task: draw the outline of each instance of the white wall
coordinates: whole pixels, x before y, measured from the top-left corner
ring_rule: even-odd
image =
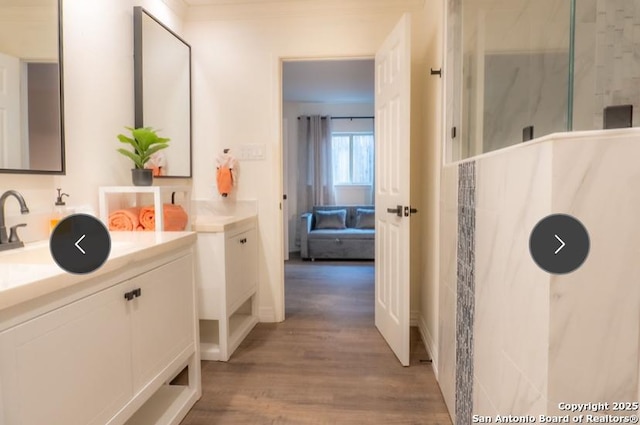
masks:
[[[7,225],[26,221],[29,225],[21,231],[24,240],[30,241],[48,238],[48,216],[52,210],[57,187],[62,187],[65,192],[71,194],[66,203],[71,206],[86,205],[98,212],[98,187],[102,185],[130,185],[130,161],[115,151],[120,146],[115,136],[124,130],[124,126],[133,125],[134,116],[133,81],[133,5],[141,5],[180,34],[181,28],[181,18],[161,0],[129,1],[93,0],[89,2],[82,0],[65,0],[63,4],[64,70],[64,111],[66,155],[66,176],[52,176],[12,174],[0,174],[0,191],[15,189],[22,193],[31,211],[28,215],[20,216],[17,202],[11,199],[7,201]]]
[[[213,158],[224,148],[249,143],[263,143],[266,148],[266,160],[241,163],[242,176],[238,184],[238,199],[254,199],[258,200],[260,244],[260,311],[262,320],[282,320],[283,280],[282,245],[283,219],[279,208],[283,187],[281,133],[281,59],[307,59],[372,57],[384,39],[404,12],[412,12],[413,69],[417,88],[427,76],[425,58],[429,58],[428,43],[440,24],[441,15],[430,12],[441,8],[441,0],[400,0],[392,2],[381,0],[328,0],[321,1],[239,4],[229,4],[188,8],[184,37],[191,42],[193,50],[194,132],[195,143],[194,160],[194,195],[199,198],[211,198],[214,182]],[[412,134],[417,147],[439,143],[433,139],[422,139],[423,122],[429,121],[435,129],[438,123],[433,116],[424,116],[421,111],[422,95],[415,89],[412,104],[414,115]],[[415,284],[412,293],[413,310],[419,309],[420,273],[414,273]],[[420,261],[420,240],[415,240],[413,253]],[[422,195],[424,189],[415,191],[416,197]],[[425,182],[416,181],[416,186],[424,186]]]
[[[438,372],[439,309],[438,305],[440,273],[439,267],[440,249],[439,239],[440,225],[439,215],[441,201],[440,184],[442,153],[444,140],[442,124],[443,110],[443,78],[429,75],[422,79],[419,95],[422,106],[422,115],[416,124],[421,126],[423,137],[417,141],[421,144],[418,155],[412,155],[412,170],[416,170],[411,197],[416,199],[419,212],[415,217],[421,219],[414,221],[420,224],[412,234],[417,235],[421,243],[421,249],[415,261],[412,257],[412,275],[416,276],[420,289],[420,295],[418,306],[412,305],[412,309],[419,310],[418,323],[422,337],[432,358],[436,377]],[[426,67],[423,73],[429,74],[428,68],[441,69],[445,75],[452,75],[446,67],[443,56],[444,20],[444,1],[428,1],[424,11],[425,15],[426,42],[422,51]]]

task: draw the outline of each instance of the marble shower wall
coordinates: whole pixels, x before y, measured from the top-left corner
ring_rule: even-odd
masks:
[[[615,401],[633,401],[638,399],[640,384],[640,277],[640,227],[636,224],[640,207],[640,170],[636,165],[640,152],[640,129],[564,133],[483,155],[466,162],[444,166],[442,174],[440,323],[439,382],[451,415],[467,414],[463,407],[471,405],[473,414],[489,416],[559,414],[558,402]],[[539,220],[554,212],[570,214],[582,221],[590,234],[591,252],[581,268],[567,275],[551,275],[540,269],[531,258],[528,245],[530,233]],[[468,163],[475,163],[475,211],[473,256],[463,246],[467,217],[460,205],[460,190],[468,180]],[[461,298],[459,270],[473,270],[473,286],[462,286],[473,294],[473,302]],[[473,387],[470,393],[455,380],[471,370],[473,375]],[[461,361],[459,344],[461,335],[471,341],[472,351]],[[465,321],[468,315],[457,312],[458,308],[472,308],[472,324]]]
[[[556,413],[558,402],[577,402],[585,400],[614,401],[638,401],[640,349],[640,255],[640,227],[637,222],[640,209],[640,170],[637,165],[640,154],[640,129],[596,131],[578,137],[570,134],[553,145],[553,212],[570,214],[580,219],[589,232],[591,248],[587,259],[581,268],[567,275],[551,276],[549,363],[549,413]],[[604,413],[616,414],[625,413],[608,411]]]
[[[439,304],[438,357],[438,381],[450,414],[455,424],[456,376],[456,331],[457,268],[458,202],[458,169],[456,165],[443,167],[441,175],[440,232],[440,268]]]
[[[594,71],[594,85],[588,93],[594,93],[593,103],[592,127],[576,127],[576,129],[602,129],[602,111],[606,106],[615,105],[630,104],[634,106],[633,121],[636,126],[640,123],[640,0],[576,0],[577,6],[577,16],[583,18],[582,25],[590,26],[596,37],[583,33],[576,35],[577,49],[590,49],[595,52]],[[595,24],[587,22],[595,17]],[[585,41],[577,37],[581,35],[585,36]],[[580,48],[578,43],[584,43],[584,47]]]

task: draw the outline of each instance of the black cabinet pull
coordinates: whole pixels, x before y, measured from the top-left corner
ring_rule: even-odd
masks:
[[[241,238],[239,242],[242,244],[245,244],[247,242],[247,238],[243,238],[242,240]]]
[[[137,297],[141,296],[141,288],[137,288],[124,294],[124,298],[128,301],[130,301]]]

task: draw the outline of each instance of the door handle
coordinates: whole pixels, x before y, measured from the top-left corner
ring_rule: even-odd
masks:
[[[398,204],[396,208],[387,208],[387,212],[396,214],[398,217],[402,217],[402,206]]]
[[[405,217],[409,217],[410,214],[414,214],[418,212],[419,211],[415,208],[412,208],[408,206],[405,206],[404,209],[404,215]]]

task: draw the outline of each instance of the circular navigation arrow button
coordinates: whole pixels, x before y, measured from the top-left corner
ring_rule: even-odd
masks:
[[[554,214],[546,217],[538,222],[530,234],[529,247],[532,258],[541,269],[553,274],[564,274],[572,272],[581,266],[587,258],[590,248],[590,240],[586,229],[580,221],[570,215],[562,214]]]
[[[53,258],[58,265],[67,272],[78,274],[90,273],[102,266],[110,254],[111,244],[109,232],[102,222],[93,216],[84,214],[74,214],[60,221],[52,233],[50,239],[50,250]]]

